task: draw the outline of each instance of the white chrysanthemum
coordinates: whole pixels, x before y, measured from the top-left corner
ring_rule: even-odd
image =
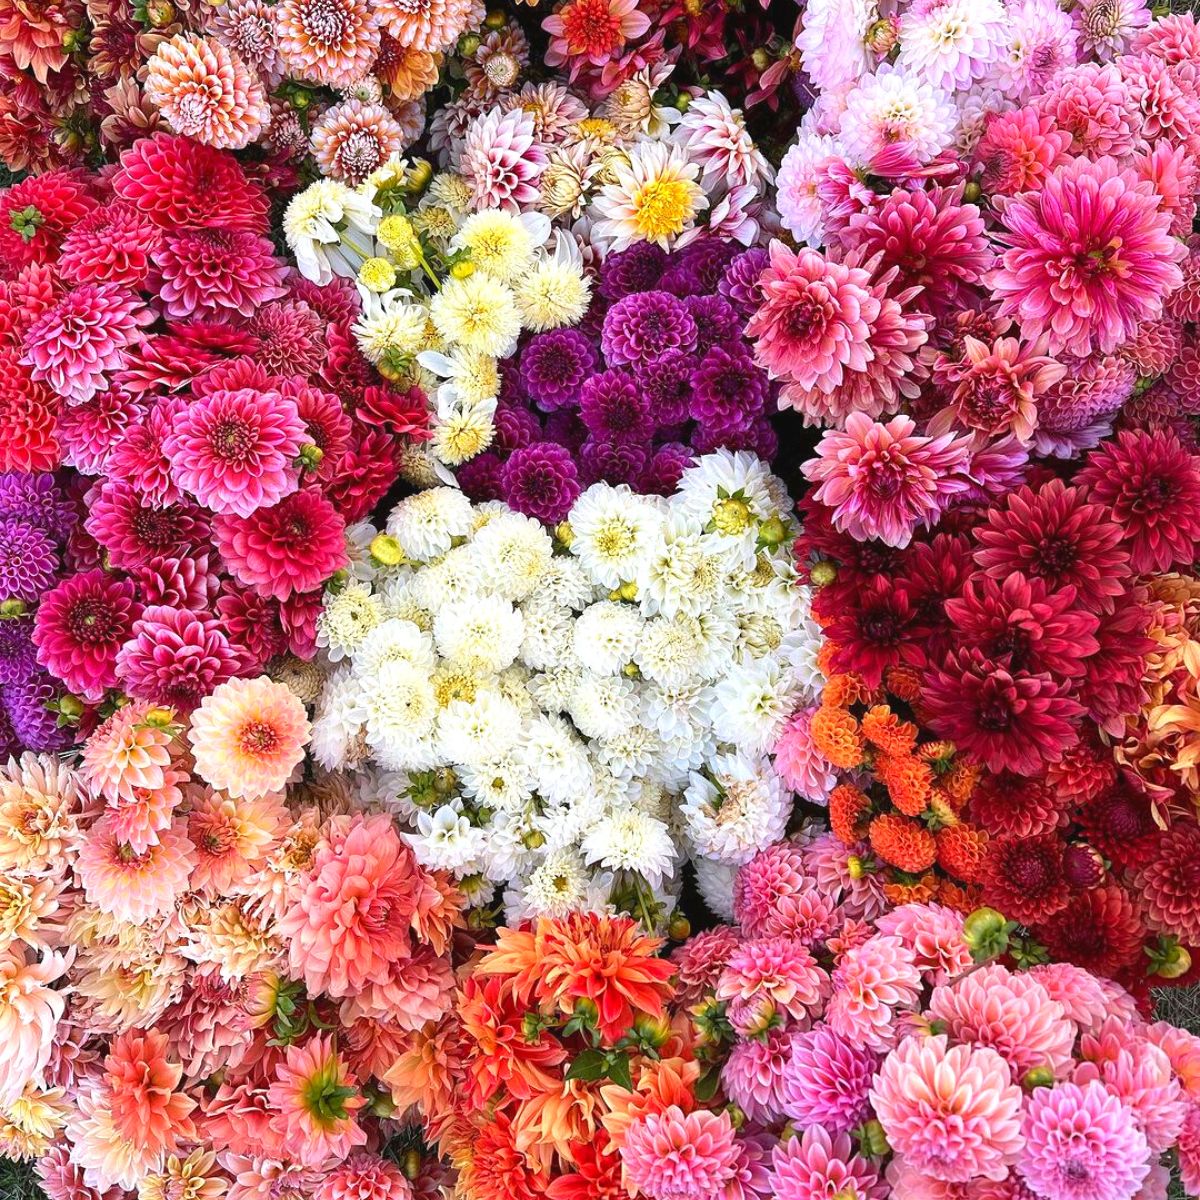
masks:
[[[358,765],[358,745],[363,727],[363,712],[360,687],[348,666],[344,666],[328,675],[315,706],[309,749],[317,763],[328,771],[338,770]]]
[[[436,664],[436,658],[431,637],[411,621],[399,618],[389,618],[368,633],[362,640],[354,655],[351,665],[356,676],[361,681],[373,681],[388,663],[402,662],[427,675],[433,671]]]
[[[466,250],[473,266],[502,282],[509,283],[520,278],[532,266],[535,249],[544,243],[550,232],[550,221],[544,214],[531,213],[518,216],[500,209],[487,209],[468,216],[450,243],[451,252]]]
[[[529,685],[531,694],[544,711],[551,713],[565,712],[570,704],[572,696],[583,674],[582,667],[577,661],[571,648],[569,661],[545,670],[541,674],[534,676]]]
[[[444,605],[434,617],[434,635],[439,652],[448,659],[467,670],[480,675],[496,673],[512,664],[519,653],[523,636],[523,618],[521,613],[499,595],[479,595],[473,598]]]
[[[633,656],[634,662],[645,677],[664,687],[679,688],[701,677],[706,654],[699,623],[696,618],[681,614],[674,618],[656,617],[646,622],[639,643]]]
[[[479,558],[468,544],[451,548],[447,553],[425,565],[413,578],[411,584],[411,595],[422,608],[435,615],[444,605],[468,600],[481,593],[490,590],[491,579]]]
[[[413,358],[429,345],[428,315],[424,306],[412,302],[411,295],[397,289],[380,295],[361,287],[362,313],[352,328],[360,349],[370,363],[378,364],[387,359]]]
[[[538,792],[552,804],[572,804],[585,796],[590,786],[593,774],[586,748],[561,717],[543,715],[534,719],[527,730],[526,757],[534,772]]]
[[[539,583],[538,593],[557,604],[575,610],[580,610],[592,600],[596,589],[577,558],[557,555],[551,562]]]
[[[497,398],[500,388],[499,368],[495,356],[461,346],[456,346],[446,352],[428,350],[418,356],[418,364],[436,377],[447,381],[455,394],[464,405],[476,406]]]
[[[716,738],[750,754],[763,754],[774,744],[799,701],[799,689],[790,670],[774,659],[765,659],[729,670],[707,693],[709,718]]]
[[[613,738],[637,719],[639,708],[636,688],[632,681],[620,675],[601,676],[586,671],[572,693],[568,711],[576,727],[588,738]]]
[[[668,829],[664,823],[633,808],[608,814],[590,829],[580,845],[586,863],[597,864],[612,871],[625,870],[639,874],[653,887],[659,886],[672,873],[676,858],[676,850]]]
[[[478,272],[463,279],[449,278],[430,302],[430,317],[439,334],[448,342],[497,358],[507,357],[514,350],[522,326],[512,290],[489,275]]]
[[[592,281],[584,270],[582,259],[573,241],[568,238],[559,238],[554,255],[539,255],[530,270],[513,284],[522,321],[526,328],[537,332],[577,324],[587,311],[591,297]]]
[[[442,711],[438,725],[438,750],[452,764],[477,766],[513,750],[521,737],[523,722],[521,713],[509,700],[492,691],[480,689],[472,702],[457,700],[451,703]]]
[[[911,72],[885,64],[874,74],[864,77],[846,97],[846,108],[842,115],[839,137],[848,158],[857,165],[867,166],[882,151],[894,146],[906,149],[922,164],[932,160],[952,143],[957,123],[957,114],[952,101],[946,93]]]
[[[801,29],[795,40],[805,72],[820,93],[840,92],[851,86],[870,69],[875,59],[867,44],[869,31],[878,18],[877,0],[807,0]]]
[[[497,810],[517,810],[533,796],[533,776],[522,749],[519,745],[499,755],[494,755],[473,765],[463,763],[458,773],[464,793],[474,799],[478,805]]]
[[[451,403],[444,407],[440,404],[432,424],[432,435],[429,445],[439,461],[450,467],[457,467],[479,455],[491,445],[495,436],[494,418],[496,405],[494,399],[479,404]]]
[[[675,130],[675,138],[680,142],[691,160],[701,165],[704,183],[717,184],[729,189],[745,186],[762,187],[774,178],[773,170],[754,142],[746,126],[742,110],[733,109],[724,95],[716,91],[711,91],[692,100]]]
[[[593,581],[612,589],[637,578],[655,547],[663,517],[649,497],[635,495],[626,485],[614,487],[605,482],[593,485],[580,495],[571,509],[568,520],[572,535],[571,549]]]
[[[382,766],[395,770],[424,769],[435,765],[437,760],[432,745],[432,737],[437,711],[437,703],[432,684],[425,673],[407,662],[393,661],[384,664],[361,691],[367,739]]]
[[[560,666],[567,651],[573,652],[573,624],[571,610],[561,606],[540,592],[521,606],[524,622],[524,636],[520,654],[523,661],[533,670],[544,671]]]
[[[384,612],[387,617],[409,621],[423,631],[427,632],[432,630],[432,613],[417,601],[414,594],[414,574],[408,573],[385,581],[379,588],[378,593],[383,604]]]
[[[707,907],[723,921],[730,923],[734,922],[734,887],[738,871],[737,867],[702,857],[693,859],[697,887]]]
[[[605,600],[585,608],[574,623],[572,634],[575,651],[580,661],[586,669],[600,675],[615,675],[631,662],[642,631],[643,619],[637,610],[628,605]]]
[[[511,601],[520,602],[534,594],[550,566],[553,556],[553,541],[540,523],[522,514],[505,511],[488,522],[473,539],[472,548],[493,590]]]
[[[369,585],[352,579],[336,593],[327,592],[317,621],[316,644],[326,651],[331,662],[336,662],[354,653],[364,637],[380,624],[384,617],[383,603],[373,592]]]
[[[636,242],[651,241],[668,250],[675,238],[693,227],[697,214],[708,207],[708,200],[698,182],[699,168],[680,147],[660,141],[642,141],[633,147],[626,162],[616,158],[612,165],[612,181],[605,184],[593,202],[595,217],[593,236],[613,251],[623,250]]]
[[[396,538],[405,554],[411,560],[423,562],[446,553],[452,547],[455,538],[465,537],[472,527],[473,515],[470,501],[459,489],[448,487],[436,487],[419,492],[400,501],[393,509],[387,520],[387,533]]]
[[[574,912],[595,907],[592,901],[592,876],[574,849],[563,849],[546,854],[530,874],[516,885],[511,896],[506,896],[506,911],[509,920],[513,922],[544,916],[562,918]]]
[[[824,207],[817,193],[823,165],[839,152],[840,147],[833,137],[802,126],[795,142],[785,154],[778,172],[775,201],[783,224],[799,242],[818,247],[823,245],[825,237],[825,222]]]
[[[602,739],[596,745],[597,758],[616,776],[623,779],[639,778],[655,773],[656,763],[663,751],[663,741],[652,728],[640,723],[633,723],[611,737]]]
[[[329,283],[335,273],[352,278],[370,253],[364,253],[360,246],[370,248],[382,211],[367,198],[342,184],[330,179],[319,179],[293,198],[283,215],[283,232],[303,277],[322,285]]]
[[[730,562],[728,554],[717,538],[704,533],[694,521],[684,513],[675,511],[662,523],[656,544],[637,579],[639,601],[646,615],[661,614],[669,618],[679,613],[696,614],[712,606],[723,595]]]
[[[982,78],[997,53],[1004,26],[1005,12],[1000,0],[942,0],[934,6],[907,10],[900,19],[899,64],[938,88],[950,92],[965,89],[975,80]]]
[[[760,850],[784,837],[793,804],[766,758],[753,760],[742,755],[721,755],[712,760],[704,773],[693,773],[680,811],[688,834],[698,855],[734,865],[744,864]]]
[[[417,816],[417,832],[405,835],[418,861],[427,868],[446,870],[462,875],[472,874],[481,870],[486,848],[484,832],[473,825],[451,805],[442,805],[434,813],[420,812]]]

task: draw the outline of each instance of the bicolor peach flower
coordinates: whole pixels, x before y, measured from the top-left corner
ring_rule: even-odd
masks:
[[[477,17],[473,18],[472,0],[379,0],[374,6],[380,23],[402,48],[430,54],[452,50],[460,35],[477,23]],[[414,93],[412,97],[397,98],[415,98],[421,93]]]
[[[368,72],[379,50],[380,36],[375,11],[365,0],[282,0],[276,10],[276,31],[279,53],[287,70],[301,79],[338,88],[348,87]]]
[[[157,1155],[175,1150],[179,1143],[196,1139],[196,1129],[191,1116],[198,1103],[181,1088],[183,1067],[167,1059],[168,1041],[166,1034],[153,1030],[133,1030],[122,1034],[113,1041],[104,1062],[103,1087],[113,1127],[119,1136]]]
[[[256,799],[282,789],[301,760],[311,730],[302,703],[290,689],[263,676],[252,679],[230,679],[217,687],[192,715],[189,735],[198,775],[212,787],[236,798]]]
[[[21,1096],[29,1082],[36,1082],[51,1058],[56,1028],[65,1011],[65,994],[49,987],[67,971],[68,961],[63,955],[48,952],[39,960],[32,958],[24,946],[12,946],[0,953],[0,1106],[8,1105]]]
[[[158,791],[164,787],[176,731],[170,727],[171,711],[157,708],[148,701],[136,701],[117,710],[89,736],[84,744],[80,768],[81,778],[94,793],[114,805],[135,801],[139,792]]]
[[[19,871],[57,873],[66,872],[68,854],[76,848],[81,837],[78,821],[81,805],[74,774],[55,758],[27,753],[0,765],[0,866]]]
[[[76,863],[76,870],[88,900],[102,912],[135,924],[170,913],[181,896],[188,890],[190,873],[195,862],[194,846],[186,836],[184,823],[180,821],[158,832],[158,840],[140,853],[116,836],[112,813],[104,816],[89,829]]]
[[[404,149],[407,140],[399,123],[383,105],[370,103],[352,97],[324,112],[313,127],[312,138],[313,154],[324,175],[352,186],[360,185],[370,174]]]
[[[252,873],[274,844],[278,835],[288,822],[288,814],[277,796],[271,795],[253,799],[233,798],[207,790],[192,795],[187,821],[187,833],[194,846],[196,863],[191,878],[191,889],[219,896],[230,891]]]

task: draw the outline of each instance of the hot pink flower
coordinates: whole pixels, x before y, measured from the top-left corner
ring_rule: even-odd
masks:
[[[870,1107],[869,1090],[879,1063],[875,1053],[836,1033],[828,1025],[818,1024],[811,1030],[795,1035],[792,1041],[792,1056],[784,1070],[781,1086],[783,1099],[782,1112],[801,1126],[820,1126],[834,1135],[847,1133],[866,1118]]]
[[[687,1114],[673,1104],[661,1112],[650,1112],[633,1121],[627,1129],[620,1153],[627,1179],[652,1200],[709,1200],[722,1194],[725,1187],[734,1177],[738,1154],[733,1130],[728,1114],[702,1110]]]
[[[860,1200],[884,1200],[890,1192],[872,1162],[855,1153],[850,1136],[845,1133],[833,1135],[818,1125],[804,1130],[802,1134],[776,1146],[773,1155],[773,1168],[770,1180],[770,1195],[776,1200],[823,1200],[838,1196],[853,1196]]]
[[[989,196],[1007,196],[1038,189],[1051,171],[1068,159],[1067,151],[1071,143],[1071,134],[1057,127],[1053,118],[1029,106],[990,116],[974,152],[974,162],[982,166],[981,188]]]
[[[286,296],[288,290],[282,284],[286,270],[274,255],[272,244],[268,239],[247,231],[211,229],[198,229],[167,235],[152,257],[157,270],[154,282],[167,314],[172,317],[200,316],[208,319],[226,317],[233,313],[249,318],[261,304]]]
[[[836,773],[816,748],[810,734],[811,717],[816,710],[814,706],[798,711],[786,725],[773,750],[775,767],[784,783],[793,791],[813,803],[824,803],[837,781]]]
[[[1171,214],[1160,211],[1161,201],[1151,186],[1107,156],[1095,162],[1080,158],[1053,171],[1040,191],[1009,199],[1003,208],[1000,240],[1009,247],[989,281],[1001,300],[999,315],[1018,317],[1023,337],[1033,340],[1047,333],[1049,354],[1064,350],[1083,358],[1094,349],[1112,351],[1135,333],[1139,322],[1161,316],[1165,297],[1183,280],[1178,264],[1187,253],[1183,244],[1170,235]]]
[[[184,498],[175,503],[155,505],[134,486],[120,479],[108,479],[88,495],[89,510],[84,527],[109,554],[109,565],[131,571],[143,568],[153,559],[161,557],[187,557],[205,550],[211,537],[208,516],[199,506]]]
[[[745,935],[752,937],[787,936],[808,944],[825,940],[835,927],[836,919],[834,898],[818,886],[805,870],[803,849],[796,842],[784,841],[766,847],[741,868],[734,883],[734,914]]]
[[[718,981],[716,992],[718,999],[729,1001],[729,1017],[735,1027],[744,1032],[763,1027],[761,1023],[777,1014],[795,1021],[802,1020],[819,1007],[829,979],[802,942],[789,937],[770,937],[743,942],[731,956]]]

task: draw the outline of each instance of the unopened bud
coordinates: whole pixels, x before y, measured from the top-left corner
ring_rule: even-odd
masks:
[[[1027,1070],[1021,1079],[1021,1086],[1029,1091],[1042,1087],[1052,1087],[1055,1082],[1054,1072],[1047,1066],[1043,1065]]]
[[[623,582],[618,590],[622,600],[632,602],[636,600],[638,596],[638,588],[635,582]]]
[[[82,700],[72,694],[68,693],[62,696],[58,702],[58,711],[65,718],[71,721],[76,721],[83,715],[85,708]]]
[[[564,521],[556,526],[554,530],[554,537],[564,548],[570,548],[574,538],[573,530],[568,522]]]
[[[298,457],[301,469],[316,470],[324,459],[324,451],[314,443],[308,443],[300,447]]]
[[[397,539],[385,533],[380,533],[373,538],[369,546],[369,552],[372,558],[384,566],[398,566],[406,562],[406,557]]]
[[[152,728],[161,729],[167,729],[175,720],[175,713],[172,708],[165,706],[156,706],[148,711],[144,717],[144,724]]]
[[[827,560],[821,560],[811,565],[809,569],[809,578],[814,587],[823,587],[833,583],[837,577],[837,568],[835,564]]]
[[[504,28],[507,23],[507,16],[501,9],[493,9],[487,13],[484,23],[485,27],[491,30],[498,30]]]
[[[27,604],[19,598],[9,598],[0,603],[0,620],[9,620],[19,618],[25,615],[28,610]]]
[[[995,957],[1004,951],[1007,946],[1008,936],[1008,925],[1003,915],[998,910],[988,907],[981,907],[969,914],[964,922],[963,935],[977,962]]]
[[[787,528],[785,524],[779,517],[775,516],[762,522],[759,529],[759,541],[767,546],[774,547],[779,545],[787,538]]]
[[[457,280],[464,280],[470,277],[474,274],[476,269],[472,262],[464,260],[454,264],[451,268],[450,273],[453,278]]]
[[[971,180],[965,185],[964,192],[964,200],[969,203],[974,203],[978,202],[982,195],[982,190],[978,182]]]
[[[401,1166],[402,1172],[408,1180],[415,1181],[420,1177],[422,1166],[422,1157],[419,1151],[414,1148],[410,1148],[404,1154]]]
[[[668,937],[675,941],[684,941],[690,936],[691,930],[690,922],[682,914],[676,913],[667,927]]]

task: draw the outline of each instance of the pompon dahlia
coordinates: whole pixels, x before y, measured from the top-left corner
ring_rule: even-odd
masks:
[[[309,489],[292,493],[272,506],[260,508],[245,517],[222,515],[214,518],[214,542],[235,580],[268,596],[284,601],[296,594],[315,590],[346,562],[343,521],[327,498],[317,491]]]
[[[607,363],[612,367],[647,364],[673,352],[690,353],[697,349],[697,327],[686,303],[665,291],[652,290],[634,293],[617,301],[605,315],[601,336],[601,346]]]
[[[282,789],[303,757],[310,730],[303,705],[289,688],[263,676],[252,679],[230,679],[216,688],[192,715],[189,737],[198,774],[207,784],[236,798],[255,799]]]
[[[153,255],[157,291],[169,316],[178,318],[194,316],[205,319],[218,319],[235,313],[248,318],[263,304],[286,295],[284,266],[275,258],[270,240],[247,231],[202,229],[167,235]]]
[[[119,370],[124,364],[126,350],[140,337],[140,328],[154,321],[154,315],[136,295],[115,284],[84,284],[66,294],[58,303],[35,321],[25,335],[22,362],[29,366],[34,380],[45,382],[70,403],[84,402],[107,386],[106,372]]]
[[[187,137],[160,132],[139,140],[122,154],[111,184],[116,195],[168,231],[213,227],[262,233],[268,229],[269,202],[261,187],[248,178],[235,158]]]
[[[260,507],[273,505],[297,489],[299,478],[297,459],[309,436],[293,400],[271,390],[218,390],[192,402],[179,415],[162,448],[171,464],[172,475],[179,486],[215,512],[247,517]]]
[[[1140,959],[1145,932],[1144,924],[1128,892],[1116,884],[1108,883],[1077,894],[1058,913],[1034,927],[1034,936],[1048,948],[1052,959],[1068,961],[1102,975],[1114,975]]]
[[[1181,821],[1157,835],[1154,855],[1136,875],[1136,888],[1151,928],[1161,932],[1175,935],[1190,945],[1200,944],[1200,837],[1200,828],[1192,821]]]
[[[974,151],[974,163],[981,168],[980,185],[984,193],[991,197],[1016,195],[1021,192],[1038,190],[1050,172],[1068,159],[1072,134],[1058,127],[1053,117],[1029,106],[990,115]]]
[[[1083,1085],[1067,1082],[1048,1088],[1037,1088],[1031,1094],[1022,1127],[1024,1143],[1017,1166],[1020,1175],[1037,1194],[1052,1200],[1125,1200],[1136,1193],[1150,1169],[1150,1150],[1132,1112],[1097,1079]]]
[[[1041,190],[1008,199],[1001,215],[1002,264],[988,279],[989,286],[1001,297],[999,315],[1017,317],[1023,337],[1033,340],[1046,333],[1051,355],[1063,350],[1083,358],[1096,349],[1110,353],[1135,334],[1139,322],[1161,316],[1165,298],[1183,279],[1178,265],[1187,248],[1170,234],[1171,214],[1159,211],[1160,201],[1151,186],[1107,156],[1095,162],[1081,157],[1052,171]]]
[[[370,103],[352,97],[326,111],[313,126],[312,143],[314,156],[324,175],[357,187],[374,171],[403,150],[407,140],[400,125],[383,105]]]
[[[108,813],[87,831],[75,866],[87,900],[102,912],[127,922],[140,923],[171,912],[179,899],[188,890],[190,874],[195,861],[195,848],[186,835],[184,823],[179,821],[158,831],[158,841],[139,853],[117,837],[114,814]]]
[[[795,1034],[791,1041],[791,1057],[785,1066],[779,1086],[783,1101],[780,1111],[802,1127],[820,1126],[835,1136],[848,1132],[866,1118],[870,1108],[869,1090],[880,1061],[875,1053],[856,1042],[837,1033],[826,1024],[818,1024],[810,1030]]]
[[[329,1036],[319,1035],[288,1047],[268,1089],[272,1128],[282,1139],[287,1152],[305,1166],[322,1167],[343,1159],[356,1147],[366,1144],[367,1135],[358,1123],[357,1113],[367,1102]]]
[[[347,88],[368,72],[379,50],[380,36],[375,13],[363,0],[282,0],[276,11],[276,34],[279,54],[287,71],[302,79],[336,88]]]
[[[504,464],[501,473],[501,484],[505,501],[516,510],[551,525],[564,520],[582,490],[575,462],[569,450],[564,446],[547,442],[534,444],[515,451]]]
[[[315,1193],[314,1200],[411,1200],[414,1194],[411,1185],[399,1167],[390,1161],[364,1150],[357,1150],[327,1174]]]
[[[797,1136],[774,1146],[768,1183],[773,1200],[820,1200],[824,1197],[851,1195],[863,1200],[883,1200],[890,1194],[875,1165],[854,1151],[854,1143],[846,1132],[835,1133],[819,1125],[814,1125]]]
[[[247,324],[247,331],[257,342],[251,353],[253,360],[270,374],[289,376],[310,374],[320,369],[325,361],[326,322],[317,311],[304,301],[292,300],[279,300],[264,305],[256,311]]]
[[[734,1132],[728,1114],[701,1110],[686,1114],[677,1105],[670,1105],[660,1112],[647,1112],[633,1121],[627,1129],[620,1151],[626,1179],[653,1200],[703,1200],[720,1195],[735,1177],[738,1153]]]
[[[826,1011],[826,1021],[833,1031],[859,1045],[878,1051],[887,1051],[898,1034],[893,1021],[898,1012],[911,1009],[916,1003],[921,985],[921,978],[912,952],[895,936],[877,935],[845,952],[833,974],[833,992]]]
[[[521,382],[529,396],[542,411],[551,412],[575,403],[583,382],[596,371],[599,361],[592,341],[576,329],[557,329],[534,335],[526,344],[520,356]]]
[[[1069,796],[1060,797],[1058,789],[1050,786],[1040,777],[1024,777],[1005,772],[984,774],[975,787],[968,802],[968,812],[971,820],[996,837],[1010,836],[1028,838],[1051,832],[1066,822],[1066,809],[1071,801]]]
[[[1124,431],[1092,453],[1076,478],[1079,485],[1089,487],[1089,497],[1110,507],[1114,519],[1121,527],[1135,572],[1158,572],[1194,563],[1200,532],[1200,458],[1187,450],[1175,434],[1167,431]]]
[[[132,204],[118,200],[90,212],[75,226],[64,240],[55,269],[65,280],[77,285],[87,283],[111,283],[135,289],[145,284],[150,273],[151,257],[161,244],[162,233],[149,217]]]
[[[126,641],[141,610],[133,583],[96,569],[69,576],[43,597],[35,616],[33,640],[38,649],[38,661],[69,688],[87,700],[100,701],[106,689],[117,684],[116,661],[121,645]]]
[[[35,603],[53,586],[57,574],[58,558],[56,543],[44,529],[20,518],[6,517],[0,519],[0,596],[30,604]]]
[[[272,119],[260,78],[235,53],[220,41],[194,34],[181,33],[160,44],[146,66],[144,87],[146,98],[155,105],[173,131],[218,148],[240,149],[254,140]]]
[[[533,115],[517,109],[503,114],[494,109],[476,118],[466,131],[457,168],[471,189],[471,203],[474,210],[497,208],[516,213],[538,200],[537,181],[548,159],[537,138]]]
[[[945,1182],[965,1182],[978,1178],[1002,1180],[1021,1152],[1021,1089],[1013,1083],[1006,1061],[991,1048],[962,1045],[950,1046],[945,1035],[925,1037],[908,1037],[884,1060],[871,1092],[871,1101],[894,1152],[909,1166]]]

